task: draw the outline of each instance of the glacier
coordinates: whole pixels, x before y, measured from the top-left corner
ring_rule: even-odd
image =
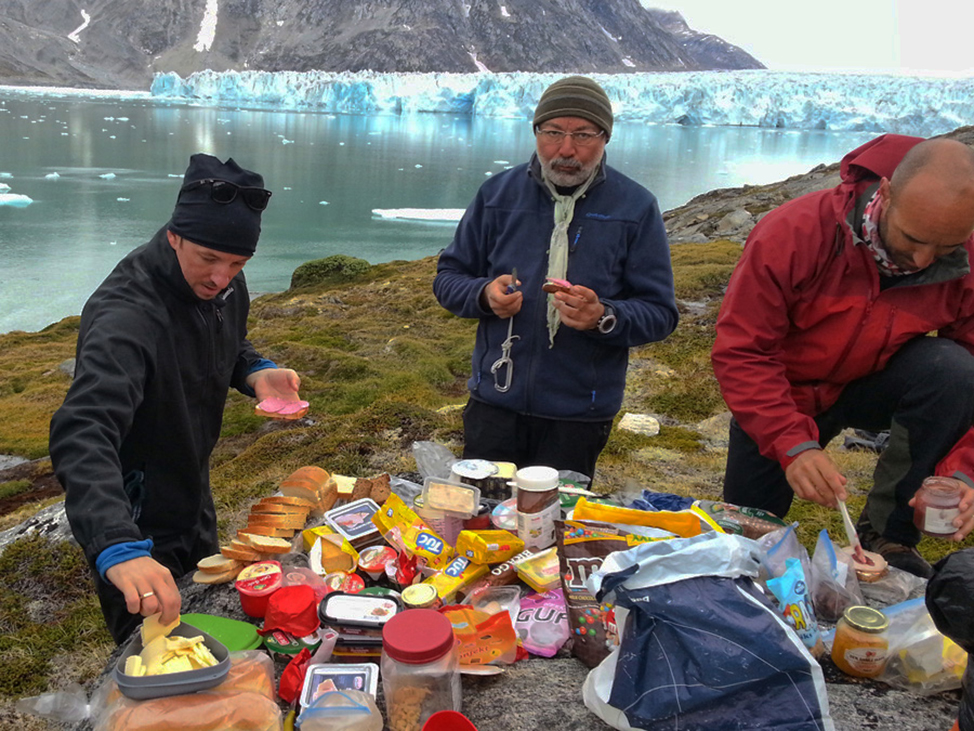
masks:
[[[746,126],[800,130],[869,131],[931,136],[974,123],[974,78],[944,78],[885,75],[746,71],[607,74],[590,75],[606,88],[618,120],[644,123],[704,126]],[[208,105],[282,109],[331,113],[404,115],[423,113],[530,119],[543,89],[564,74],[516,73],[433,73],[201,71],[184,78],[175,73],[156,73],[149,94],[157,99]]]

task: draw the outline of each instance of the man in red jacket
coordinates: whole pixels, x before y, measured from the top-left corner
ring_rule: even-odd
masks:
[[[890,442],[877,463],[872,489],[857,527],[865,549],[879,553],[892,565],[920,576],[930,576],[931,568],[915,549],[921,535],[913,523],[913,496],[926,476],[939,475],[960,479],[962,498],[952,540],[961,541],[974,525],[974,283],[968,256],[974,252],[974,150],[954,140],[884,135],[844,156],[839,186],[800,197],[771,212],[753,229],[732,277],[718,318],[712,363],[725,400],[733,414],[724,489],[724,500],[786,515],[794,495],[832,507],[846,498],[846,479],[823,448],[843,429],[890,430]]]

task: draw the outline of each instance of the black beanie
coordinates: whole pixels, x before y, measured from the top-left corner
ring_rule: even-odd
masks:
[[[536,109],[533,124],[535,128],[545,121],[560,117],[577,117],[585,119],[599,126],[605,133],[607,141],[611,136],[613,124],[613,114],[610,100],[602,87],[594,80],[581,76],[569,76],[561,79],[553,83],[543,92]]]
[[[260,233],[261,212],[250,208],[240,194],[229,205],[212,200],[210,185],[203,185],[187,190],[180,190],[169,227],[173,233],[204,247],[240,256],[252,256],[256,249]],[[230,157],[225,164],[212,155],[200,153],[191,156],[183,181],[183,187],[190,183],[207,179],[226,181],[244,187],[263,187],[264,182],[261,175],[242,168]]]

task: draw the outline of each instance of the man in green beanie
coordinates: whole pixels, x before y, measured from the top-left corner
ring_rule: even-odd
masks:
[[[441,305],[458,316],[479,319],[469,387],[470,398],[464,412],[465,457],[552,467],[594,476],[596,461],[608,438],[612,420],[621,406],[630,347],[665,339],[675,329],[678,319],[667,238],[657,202],[650,192],[605,163],[605,147],[614,131],[612,105],[603,87],[587,77],[573,76],[557,80],[542,93],[533,121],[537,149],[530,161],[486,180],[458,226],[453,241],[440,255],[433,291]]]

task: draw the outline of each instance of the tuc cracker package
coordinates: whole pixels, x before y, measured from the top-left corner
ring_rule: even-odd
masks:
[[[388,542],[394,545],[401,544],[410,554],[421,557],[429,567],[435,570],[443,569],[454,556],[454,548],[422,521],[422,519],[397,495],[393,492],[372,517],[373,522]]]
[[[460,532],[456,545],[457,554],[466,557],[475,563],[484,564],[492,564],[505,562],[524,549],[524,541],[509,531],[501,530],[489,530],[475,531],[465,530]]]
[[[482,564],[475,564],[463,556],[457,556],[441,571],[435,574],[424,582],[434,586],[440,599],[446,604],[450,604],[458,591],[474,583],[489,571],[489,566]]]

